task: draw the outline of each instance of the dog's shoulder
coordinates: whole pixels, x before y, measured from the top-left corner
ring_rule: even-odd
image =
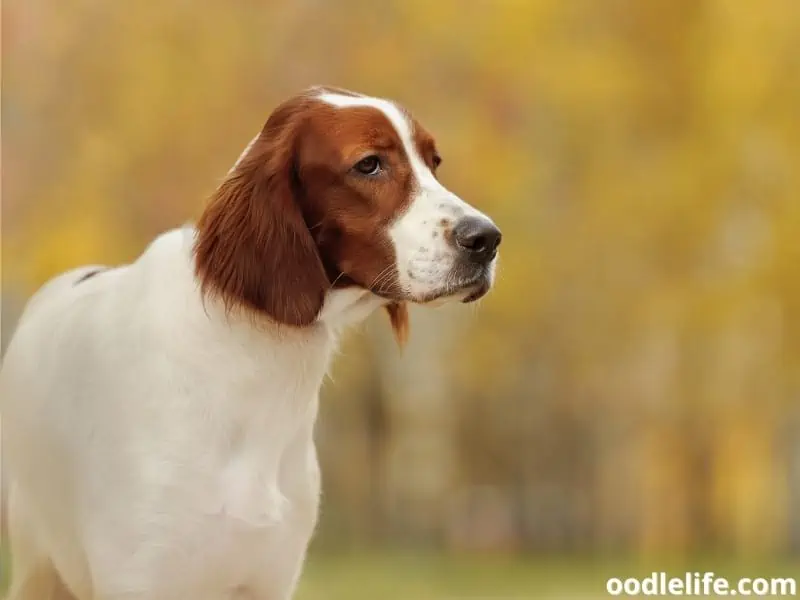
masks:
[[[118,309],[136,311],[136,305],[169,302],[170,297],[196,294],[192,258],[194,229],[189,226],[170,230],[156,237],[133,262],[114,266],[96,264],[83,266],[66,271],[48,280],[30,297],[19,319],[19,326],[32,322],[46,322],[56,318],[60,320],[69,319],[87,311],[96,319]]]

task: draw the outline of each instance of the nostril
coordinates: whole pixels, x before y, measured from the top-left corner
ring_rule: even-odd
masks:
[[[472,238],[467,238],[463,240],[463,247],[471,251],[476,252],[482,252],[486,250],[489,245],[487,240],[485,236],[479,235]]]

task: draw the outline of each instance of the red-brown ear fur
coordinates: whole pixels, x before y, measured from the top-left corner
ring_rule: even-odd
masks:
[[[242,307],[264,314],[275,321],[295,326],[309,325],[317,318],[330,284],[316,246],[305,222],[295,194],[297,183],[293,161],[300,124],[298,108],[287,104],[277,109],[270,118],[259,137],[214,194],[198,222],[198,236],[195,248],[196,271],[204,294],[219,295],[228,309]]]
[[[388,314],[396,341],[401,349],[405,346],[409,335],[410,323],[407,305],[403,302],[394,302],[385,306]]]

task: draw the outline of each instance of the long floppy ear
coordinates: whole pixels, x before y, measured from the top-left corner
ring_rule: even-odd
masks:
[[[316,246],[304,219],[298,198],[299,182],[295,165],[296,143],[301,124],[299,107],[288,103],[276,109],[261,132],[215,192],[197,224],[198,235],[195,247],[195,266],[203,294],[219,295],[228,309],[242,307],[264,314],[274,321],[295,326],[304,326],[315,322],[330,284]]]

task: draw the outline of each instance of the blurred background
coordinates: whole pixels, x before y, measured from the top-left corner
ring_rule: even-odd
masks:
[[[109,2],[102,0],[5,0],[3,57],[2,338],[5,346],[26,298],[51,275],[82,263],[131,261],[157,233],[197,217],[211,192],[277,103],[313,83],[331,84],[399,100],[436,135],[445,162],[439,174],[448,187],[492,216],[504,232],[498,284],[477,309],[462,306],[413,311],[410,346],[401,355],[381,314],[349,337],[326,385],[318,431],[325,489],[321,522],[299,600],[604,597],[605,579],[651,568],[752,574],[800,573],[800,5],[796,0],[606,0],[339,0]]]

